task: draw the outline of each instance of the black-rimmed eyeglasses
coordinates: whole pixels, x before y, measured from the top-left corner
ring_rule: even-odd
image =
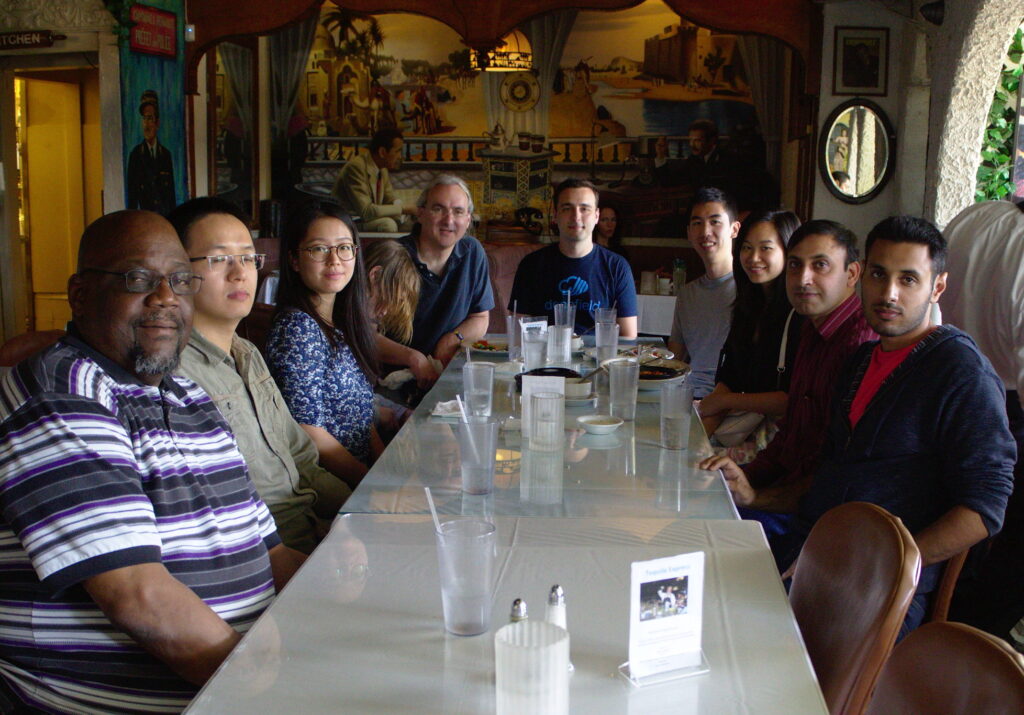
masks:
[[[162,281],[166,280],[172,292],[177,295],[187,296],[198,293],[202,284],[202,276],[189,272],[176,272],[165,275],[146,269],[132,269],[125,272],[119,272],[96,268],[82,268],[79,273],[91,272],[122,277],[124,281],[127,292],[138,294],[151,293],[156,291]]]

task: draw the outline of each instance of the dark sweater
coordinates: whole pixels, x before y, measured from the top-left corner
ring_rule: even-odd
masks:
[[[868,405],[856,428],[851,431],[848,413],[877,342],[864,343],[846,365],[837,384],[822,459],[809,491],[800,502],[798,528],[805,533],[826,510],[849,501],[865,501],[881,506],[900,518],[914,535],[958,504],[978,512],[991,535],[999,531],[1012,486],[1016,447],[1008,427],[1002,383],[970,337],[953,326],[944,325],[925,337],[887,378]],[[932,568],[923,573],[918,591],[927,592],[933,588],[938,569]]]

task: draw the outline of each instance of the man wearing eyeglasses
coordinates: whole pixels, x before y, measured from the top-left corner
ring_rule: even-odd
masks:
[[[168,217],[190,257],[192,268],[203,280],[203,289],[194,297],[195,309],[191,336],[181,356],[180,373],[198,383],[215,402],[232,429],[254,485],[273,516],[283,543],[308,555],[317,545],[351,492],[346,482],[318,465],[319,453],[309,436],[293,418],[261,354],[252,343],[236,335],[237,324],[251,312],[256,291],[258,272],[266,257],[257,253],[243,213],[232,203],[214,196],[193,199],[177,207]]]
[[[418,232],[399,240],[409,252],[421,276],[421,288],[413,325],[413,336],[409,345],[402,345],[383,336],[377,340],[382,362],[408,366],[422,386],[437,379],[437,373],[427,359],[428,354],[447,365],[463,342],[468,344],[485,335],[489,321],[488,313],[494,305],[486,257],[480,241],[466,234],[472,220],[473,204],[468,185],[458,177],[442,174],[435,178],[418,199]]]
[[[170,224],[155,213],[127,210],[102,217],[88,227],[81,238],[77,271],[67,282],[73,318],[65,339],[14,367],[0,383],[0,560],[4,565],[0,586],[0,695],[46,711],[176,711],[185,707],[305,558],[281,543],[270,514],[252,486],[228,425],[204,391],[188,379],[171,375],[191,329],[194,296],[202,284]]]

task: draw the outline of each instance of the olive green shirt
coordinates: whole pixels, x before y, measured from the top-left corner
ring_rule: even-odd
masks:
[[[237,336],[233,337],[230,356],[193,329],[189,342],[181,356],[179,372],[196,382],[208,393],[230,425],[257,491],[272,513],[281,539],[286,545],[307,553],[312,551],[352,491],[341,479],[319,466],[317,449],[309,436],[293,418],[262,356],[252,343]]]

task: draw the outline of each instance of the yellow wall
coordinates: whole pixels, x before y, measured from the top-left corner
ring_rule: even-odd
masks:
[[[38,72],[26,77],[26,192],[35,329],[62,328],[70,316],[66,295],[67,279],[75,269],[78,242],[85,225],[102,214],[102,150],[100,136],[99,86],[97,71],[66,71],[47,74]]]

